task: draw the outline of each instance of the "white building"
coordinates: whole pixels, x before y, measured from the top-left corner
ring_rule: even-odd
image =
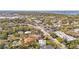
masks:
[[[30,31],[26,31],[25,34],[30,34],[32,32]]]
[[[79,27],[78,29],[74,29],[74,32],[79,32]]]
[[[45,46],[46,44],[46,40],[40,39],[39,42],[40,46]]]
[[[65,34],[65,33],[60,31],[56,31],[55,34],[60,37],[64,39],[64,40],[71,41],[77,39],[73,37]]]

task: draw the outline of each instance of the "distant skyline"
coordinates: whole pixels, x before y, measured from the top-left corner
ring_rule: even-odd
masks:
[[[79,14],[79,13],[78,9],[76,12],[76,10],[72,11],[73,10],[69,11],[71,10],[67,11],[69,10],[55,10],[57,11],[53,10],[51,11],[47,10],[49,11],[42,10],[38,11],[39,10],[28,11],[30,10],[26,11],[28,10],[0,10],[0,13],[8,12],[12,13],[10,12],[14,13],[12,12],[22,12],[20,11],[25,12],[38,12],[45,13],[49,13],[54,14],[52,13],[57,14],[62,14],[71,15],[75,15]]]

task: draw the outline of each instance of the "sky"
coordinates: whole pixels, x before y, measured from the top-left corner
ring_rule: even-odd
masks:
[[[79,8],[78,7],[79,5],[78,0],[0,0],[0,10],[78,10]]]

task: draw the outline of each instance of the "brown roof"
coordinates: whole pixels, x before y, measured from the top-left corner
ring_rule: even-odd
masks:
[[[38,39],[37,35],[32,35],[26,38],[24,36],[24,43],[30,43]]]

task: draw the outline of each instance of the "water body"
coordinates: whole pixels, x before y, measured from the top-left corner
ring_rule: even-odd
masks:
[[[79,11],[48,11],[48,13],[60,14],[72,15],[78,15],[79,13]]]

